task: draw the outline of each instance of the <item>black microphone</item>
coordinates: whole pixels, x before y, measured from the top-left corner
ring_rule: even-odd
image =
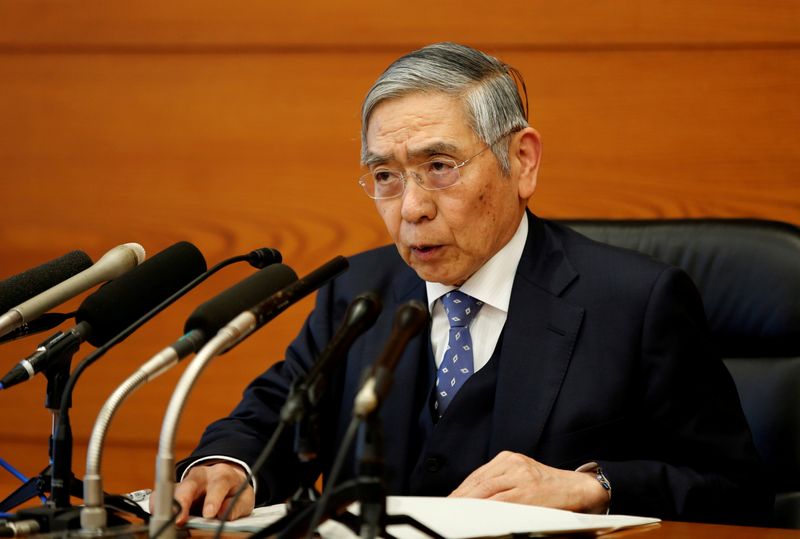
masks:
[[[282,262],[282,255],[277,249],[264,247],[251,251],[248,255],[244,256],[250,265],[258,269],[262,269],[273,264],[277,264]]]
[[[336,256],[318,268],[263,301],[249,310],[256,318],[256,330],[276,317],[287,308],[306,296],[320,288],[326,283],[344,271],[349,267],[349,262],[342,256]]]
[[[136,320],[193,279],[206,271],[206,262],[201,252],[191,243],[184,241],[175,244],[162,251],[143,263],[110,282],[85,299],[78,309],[76,315],[76,322],[88,321],[92,329],[87,341],[95,347],[101,346]]]
[[[381,354],[376,361],[369,376],[356,397],[354,405],[354,416],[365,417],[378,408],[386,397],[393,382],[393,373],[400,358],[410,340],[420,332],[430,318],[428,310],[419,300],[412,300],[398,307],[395,315],[391,334]]]
[[[297,382],[281,411],[281,419],[289,423],[299,421],[304,413],[307,404],[316,407],[319,403],[327,388],[328,381],[333,371],[349,349],[356,338],[368,330],[374,323],[381,311],[382,305],[379,297],[374,292],[366,292],[356,297],[349,305],[341,325],[335,334],[321,353],[311,369],[305,377]]]
[[[316,406],[327,388],[327,383],[332,371],[340,360],[349,350],[356,338],[372,327],[380,314],[382,309],[382,303],[378,295],[373,292],[365,292],[356,297],[349,305],[340,328],[322,352],[307,376],[307,387],[309,402],[312,406]]]
[[[5,312],[86,269],[92,265],[92,260],[85,252],[76,250],[16,275],[0,281],[0,314]]]
[[[187,282],[206,270],[205,258],[195,246],[187,242],[179,242],[152,257],[103,286],[85,299],[76,313],[77,325],[65,332],[58,332],[40,345],[32,355],[24,359],[0,380],[0,388],[5,389],[29,379],[60,358],[66,349],[74,349],[86,340],[98,348]]]
[[[305,276],[295,281],[251,308],[244,310],[219,330],[227,333],[224,342],[217,343],[219,347],[216,351],[215,355],[227,352],[292,305],[321,287],[349,267],[348,261],[343,256],[337,256]]]
[[[189,334],[199,332],[202,336],[201,340],[203,345],[238,314],[253,307],[266,298],[290,285],[298,280],[296,273],[288,265],[273,263],[227,289],[221,293],[197,307],[185,322],[184,333]]]

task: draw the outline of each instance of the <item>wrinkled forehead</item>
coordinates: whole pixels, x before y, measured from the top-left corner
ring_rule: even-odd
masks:
[[[362,164],[368,166],[383,163],[393,159],[417,158],[437,154],[450,154],[457,153],[473,145],[478,139],[468,119],[463,100],[444,93],[418,92],[404,96],[383,100],[375,106],[369,118],[362,143]]]

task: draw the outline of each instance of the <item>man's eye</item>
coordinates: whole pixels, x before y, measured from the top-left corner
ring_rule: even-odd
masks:
[[[373,176],[376,183],[385,183],[390,182],[395,178],[395,174],[390,171],[385,170],[374,171]]]
[[[453,170],[455,166],[455,163],[445,160],[435,160],[428,163],[427,170],[429,173],[440,174],[444,174],[449,172]]]

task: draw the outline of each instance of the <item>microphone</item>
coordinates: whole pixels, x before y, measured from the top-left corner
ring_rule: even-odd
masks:
[[[196,308],[185,322],[184,333],[189,334],[198,332],[202,335],[203,345],[238,314],[253,307],[259,302],[295,282],[298,278],[295,272],[288,266],[281,264],[272,264],[234,285]]]
[[[4,313],[15,306],[37,295],[86,269],[92,265],[92,260],[85,252],[76,250],[57,258],[4,280],[0,281],[0,312]]]
[[[345,257],[337,256],[319,268],[295,282],[285,287],[254,307],[241,313],[221,329],[198,353],[190,364],[184,371],[173,392],[163,419],[156,461],[156,498],[149,526],[151,534],[159,533],[163,539],[174,539],[176,530],[172,524],[171,509],[174,490],[174,447],[178,424],[187,398],[197,379],[210,361],[218,355],[230,349],[293,304],[320,287],[350,266]]]
[[[356,338],[364,333],[373,326],[382,309],[382,303],[378,295],[373,292],[365,292],[356,297],[349,305],[340,328],[322,352],[309,373],[306,380],[309,402],[312,406],[316,406],[327,388],[328,378],[338,362],[347,352]]]
[[[253,307],[250,311],[256,318],[256,330],[276,317],[287,308],[306,296],[320,288],[327,282],[346,270],[350,264],[344,256],[336,256],[315,270]]]
[[[177,341],[152,357],[114,391],[103,406],[95,422],[87,450],[86,473],[84,477],[84,503],[80,518],[83,531],[98,532],[106,527],[107,515],[104,505],[102,481],[100,474],[103,445],[110,423],[119,407],[132,392],[161,374],[204,345],[226,323],[237,314],[255,304],[263,298],[281,289],[297,279],[295,272],[285,264],[273,263],[200,305],[190,316],[185,325],[185,334]],[[274,250],[270,259],[275,261]]]
[[[273,264],[282,263],[282,254],[276,249],[272,248],[262,247],[263,248],[256,249],[250,252],[245,258],[250,265],[258,269],[262,269]]]
[[[11,309],[0,317],[0,336],[4,335],[25,323],[37,318],[52,308],[80,294],[104,281],[115,279],[143,261],[145,257],[145,252],[141,245],[134,243],[128,243],[116,247],[107,252],[97,263],[75,275]]]
[[[75,348],[85,341],[96,347],[101,346],[189,280],[206,270],[206,264],[203,256],[197,248],[188,242],[180,242],[168,248],[97,290],[83,301],[76,314],[76,326],[64,333],[59,332],[40,345],[32,355],[24,359],[0,380],[0,388],[6,389],[29,379],[58,360],[66,349]],[[102,258],[93,268],[103,263]],[[122,258],[117,253],[114,258]]]
[[[221,328],[216,336],[216,341],[212,357],[226,352],[257,330],[262,327],[292,305],[313,292],[344,271],[349,267],[349,263],[344,256],[336,256],[315,270],[285,287],[260,303],[249,309],[242,312]]]
[[[280,418],[283,423],[295,425],[295,434],[294,449],[300,461],[309,462],[316,458],[319,449],[320,431],[319,409],[322,398],[327,390],[330,379],[357,337],[367,331],[375,322],[382,309],[380,298],[373,291],[359,294],[349,305],[341,325],[322,352],[307,375],[295,382],[280,412]],[[300,492],[307,492],[313,488],[308,482],[308,477],[304,477]],[[251,473],[256,474],[261,466],[252,465]],[[257,464],[265,462],[263,458],[258,459]]]
[[[91,323],[92,331],[86,341],[96,347],[101,346],[119,333],[134,321],[149,311],[188,282],[206,271],[206,262],[201,252],[191,243],[183,241],[175,244],[162,251],[135,269],[110,282],[85,299],[76,312],[77,323],[84,321]]]
[[[374,292],[365,292],[356,297],[349,305],[341,325],[322,352],[307,375],[295,381],[285,403],[281,409],[279,423],[268,442],[253,464],[247,478],[242,482],[228,505],[228,509],[219,520],[227,521],[231,509],[237,502],[246,487],[267,461],[286,425],[295,424],[295,451],[300,461],[306,463],[316,458],[319,444],[319,418],[315,412],[327,387],[328,378],[355,339],[371,327],[380,313],[382,306],[380,299]],[[309,501],[315,498],[308,492],[312,490],[313,477],[307,473],[300,473],[301,486],[292,499],[292,504],[304,495]],[[269,530],[279,530],[295,514],[290,511],[286,516],[269,526]],[[306,413],[310,404],[312,413]],[[222,523],[216,534],[218,536],[222,528]],[[267,535],[263,529],[260,534]]]
[[[171,302],[164,300],[180,292],[189,281],[195,280],[206,271],[206,262],[201,252],[192,244],[184,241],[175,244],[162,251],[133,270],[110,282],[85,299],[79,308],[76,317],[79,326],[85,323],[91,328],[85,340],[100,348],[82,360],[69,377],[60,396],[58,419],[52,444],[52,454],[51,503],[56,508],[70,508],[70,493],[72,453],[72,438],[68,412],[74,387],[85,368],[99,357],[98,353],[110,342],[118,343],[131,334],[130,326],[148,316],[152,317]]]
[[[365,332],[373,325],[381,311],[382,305],[379,297],[373,292],[365,292],[356,297],[350,304],[340,327],[324,349],[304,379],[298,382],[281,410],[281,419],[289,424],[300,420],[305,411],[306,403],[316,408],[327,388],[328,380],[334,369],[349,349],[356,338]]]
[[[393,373],[402,354],[411,339],[420,332],[427,323],[429,319],[428,309],[419,300],[412,300],[399,307],[395,314],[391,334],[381,354],[374,365],[369,376],[357,395],[354,404],[354,415],[363,418],[376,410],[386,397],[391,387],[393,380]]]

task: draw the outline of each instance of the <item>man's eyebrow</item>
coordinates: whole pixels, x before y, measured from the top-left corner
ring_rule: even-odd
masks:
[[[390,161],[390,157],[385,155],[376,154],[372,152],[367,151],[362,161],[362,165],[369,167],[384,164]]]
[[[409,151],[409,158],[412,159],[442,154],[454,155],[460,153],[461,148],[454,144],[440,141],[426,146]],[[366,167],[385,164],[393,160],[392,156],[378,154],[367,151],[362,163]]]
[[[421,148],[412,150],[408,153],[410,158],[425,157],[442,154],[454,155],[460,152],[460,148],[454,144],[441,141],[439,141]]]

